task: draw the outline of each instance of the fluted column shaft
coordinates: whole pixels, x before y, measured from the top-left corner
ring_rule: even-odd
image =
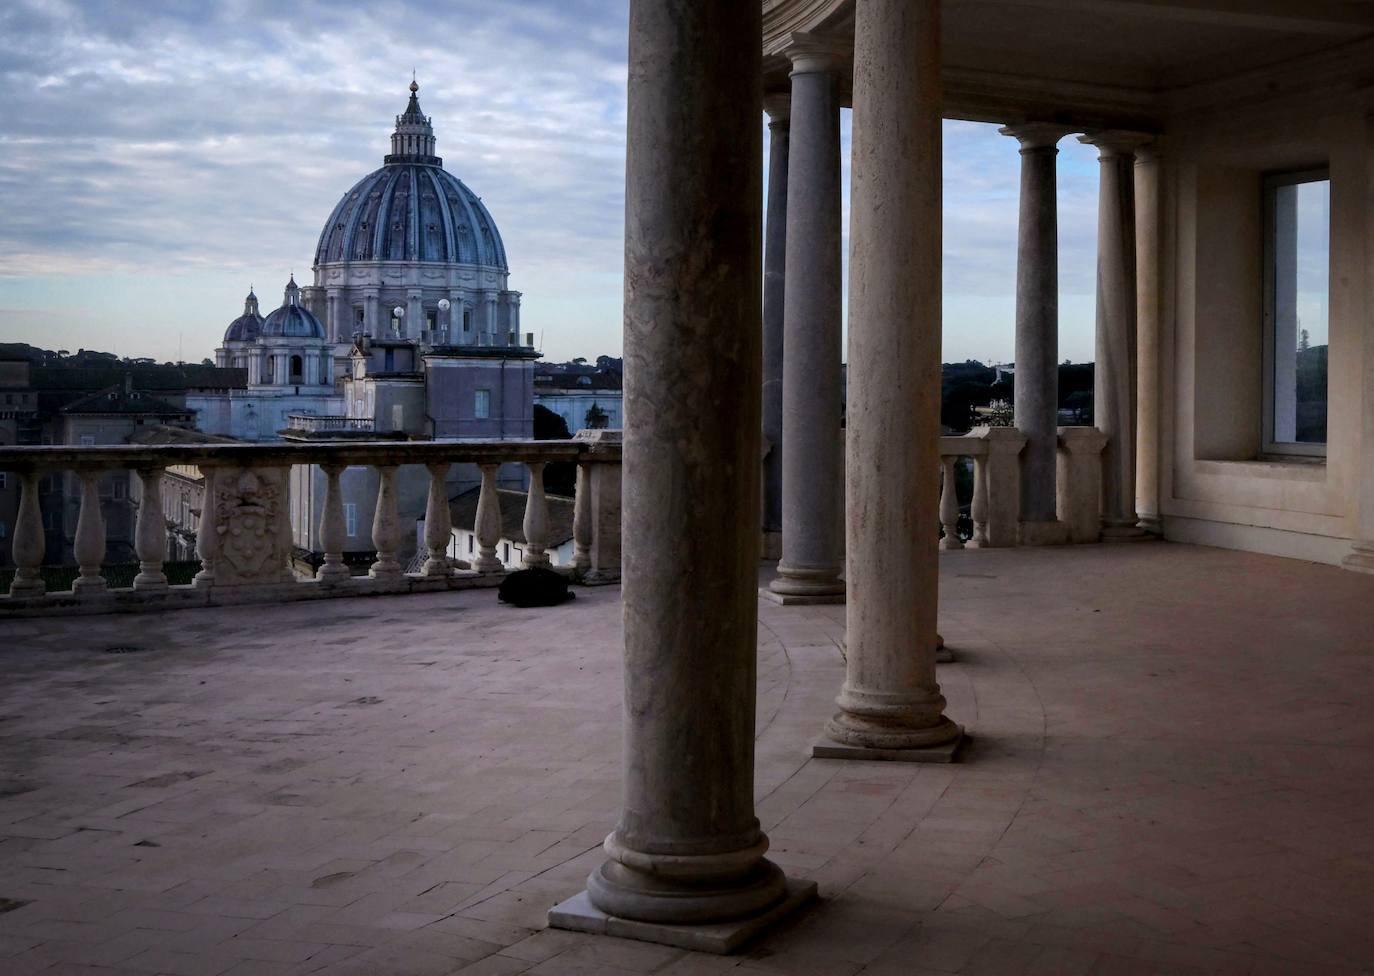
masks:
[[[837,77],[841,62],[832,51],[804,40],[788,50],[793,59],[785,250],[783,404],[782,557],[770,591],[792,602],[843,600],[841,528],[837,519],[842,489],[840,428],[842,411],[841,224],[839,108]]]
[[[626,200],[624,510],[625,763],[623,812],[605,847],[611,858],[592,874],[587,887],[593,905],[614,917],[653,922],[706,923],[754,914],[783,899],[786,884],[780,870],[762,857],[768,845],[754,812],[753,793],[759,531],[761,343],[761,287],[761,6],[736,0],[633,0],[630,7]]]
[[[762,522],[765,558],[779,556],[782,532],[783,430],[784,311],[790,132],[790,100],[785,96],[769,96],[763,101],[769,116],[769,163],[766,213],[763,303],[763,386],[762,429],[764,440]]]
[[[1056,518],[1056,475],[1058,434],[1058,265],[1056,161],[1058,140],[1069,132],[1064,127],[1035,123],[1005,127],[1000,131],[1020,142],[1021,167],[1016,294],[1014,425],[1027,437],[1021,460],[1020,519],[1028,525],[1028,542],[1051,541],[1043,536]]]
[[[918,760],[958,739],[962,730],[943,715],[945,702],[936,679],[938,563],[938,497],[941,322],[941,156],[940,9],[938,0],[857,0],[856,13],[850,253],[849,386],[846,472],[849,594],[846,678],[817,754],[859,758],[881,749],[887,758]]]
[[[1104,541],[1141,536],[1135,507],[1137,355],[1135,202],[1134,197],[1134,151],[1149,138],[1134,133],[1104,132],[1081,136],[1079,140],[1098,147],[1100,165],[1094,391],[1095,426],[1109,438],[1103,453],[1102,521]]]

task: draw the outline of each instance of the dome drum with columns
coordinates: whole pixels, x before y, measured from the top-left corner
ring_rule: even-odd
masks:
[[[412,80],[407,110],[398,117],[384,165],[355,184],[336,205],[321,233],[314,258],[314,284],[302,290],[302,300],[324,324],[328,340],[345,349],[355,335],[407,338],[437,344],[493,346],[518,345],[520,294],[507,288],[509,270],[504,245],[494,221],[478,196],[444,168],[437,154],[431,120],[419,110],[417,84]]]

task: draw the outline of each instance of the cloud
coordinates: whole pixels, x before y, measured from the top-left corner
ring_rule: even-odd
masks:
[[[380,164],[413,67],[447,167],[484,198],[504,236],[526,328],[544,334],[550,355],[589,355],[620,350],[627,0],[404,0],[319,2],[128,0],[118,3],[12,0],[0,10],[0,292],[5,338],[42,338],[16,335],[25,315],[72,321],[98,314],[86,344],[100,347],[114,328],[130,351],[172,357],[180,336],[189,359],[210,353],[251,279],[269,296],[290,269],[306,278],[320,228],[344,191]],[[950,122],[946,128],[946,292],[959,316],[989,320],[970,355],[1012,345],[1004,306],[1014,287],[1017,157],[1014,144],[986,126]],[[1091,241],[1078,228],[1094,211],[1095,171],[1065,166],[1061,180],[1063,287],[1091,293]],[[947,349],[971,325],[947,321]],[[993,303],[976,313],[980,296]]]

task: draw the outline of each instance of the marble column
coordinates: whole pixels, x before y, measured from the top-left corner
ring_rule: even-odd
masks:
[[[1027,438],[1021,457],[1020,500],[1021,543],[1031,546],[1066,542],[1066,532],[1056,519],[1056,475],[1058,436],[1058,265],[1056,160],[1058,141],[1071,131],[1067,127],[1035,122],[1002,128],[1001,133],[1016,138],[1020,144],[1021,168],[1016,289],[1015,372],[1014,418],[1017,429]]]
[[[1103,453],[1102,541],[1122,541],[1143,538],[1135,508],[1136,447],[1136,253],[1134,185],[1134,152],[1151,138],[1138,133],[1106,131],[1079,136],[1081,142],[1098,147],[1100,160],[1094,395],[1095,426],[1109,438]]]
[[[407,308],[404,326],[405,337],[411,339],[420,339],[426,327],[425,315],[422,305],[422,293],[417,289],[413,289],[407,292]]]
[[[837,517],[842,497],[842,445],[841,214],[838,74],[844,65],[835,47],[799,35],[786,52],[793,61],[785,249],[784,344],[782,407],[783,443],[782,470],[782,551],[777,575],[765,593],[779,603],[843,603],[841,526]]]
[[[326,333],[330,342],[341,342],[341,328],[339,308],[339,292],[335,289],[328,289],[326,300],[327,304],[326,308],[327,312]]]
[[[364,294],[364,331],[369,335],[375,338],[386,334],[380,316],[380,301],[378,292],[374,289],[368,289]]]
[[[784,313],[788,164],[790,136],[790,99],[784,95],[765,96],[764,107],[768,114],[770,138],[767,205],[766,209],[763,308],[763,389],[762,428],[764,442],[762,512],[763,556],[766,560],[781,556],[782,504]]]
[[[627,116],[625,278],[624,583],[625,698],[623,807],[617,827],[604,843],[609,859],[591,874],[586,892],[551,910],[552,925],[727,952],[794,899],[781,870],[763,857],[767,847],[753,804],[760,467],[761,313],[761,5],[733,0],[631,0]]]
[[[1135,153],[1134,182],[1136,201],[1137,336],[1137,417],[1136,508],[1141,529],[1154,534],[1161,534],[1159,468],[1161,392],[1161,233],[1160,158],[1156,141],[1139,149]]]
[[[812,751],[818,757],[948,762],[953,758],[963,730],[944,715],[945,702],[936,679],[938,563],[938,497],[941,322],[941,159],[940,0],[858,0],[856,8],[849,300],[849,392],[846,465],[849,605],[846,679],[837,700],[839,708]]]
[[[461,292],[456,289],[450,289],[448,295],[450,305],[445,326],[447,330],[448,344],[460,344],[469,340],[463,333],[463,320],[464,300]]]

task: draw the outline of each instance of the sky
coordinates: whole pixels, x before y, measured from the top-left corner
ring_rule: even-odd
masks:
[[[303,0],[288,5],[272,0],[8,0],[0,6],[0,340],[193,362],[210,356],[253,285],[266,311],[277,305],[289,273],[306,284],[319,231],[345,190],[380,164],[414,69],[446,166],[481,197],[501,229],[511,266],[510,287],[522,292],[522,331],[534,332],[548,359],[620,355],[627,3],[623,0]],[[1012,359],[1018,160],[1016,143],[981,123],[945,123],[944,360],[1008,361]],[[1097,165],[1092,149],[1069,138],[1059,154],[1061,359],[1092,359]],[[849,112],[842,119],[846,224]]]

